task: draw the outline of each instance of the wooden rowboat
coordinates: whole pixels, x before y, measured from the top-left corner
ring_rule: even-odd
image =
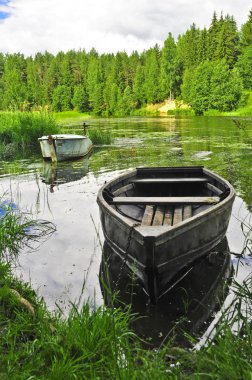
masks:
[[[235,195],[233,187],[224,179],[203,167],[175,167],[153,168],[138,168],[107,183],[100,189],[97,199],[100,210],[101,221],[105,239],[112,249],[141,281],[146,292],[154,304],[165,292],[173,277],[181,270],[200,257],[205,255],[223,239],[226,233]]]
[[[65,160],[74,159],[86,156],[91,153],[92,147],[92,143],[90,139],[86,136],[70,134],[54,134],[56,135],[43,136],[38,139],[40,143],[43,159],[50,159],[52,162]]]

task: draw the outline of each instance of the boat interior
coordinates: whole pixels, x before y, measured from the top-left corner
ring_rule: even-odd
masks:
[[[103,194],[106,201],[119,213],[125,217],[137,222],[144,226],[173,226],[206,210],[219,202],[229,194],[229,189],[225,184],[215,178],[205,174],[201,168],[188,171],[183,170],[163,171],[138,169],[137,174],[117,182],[109,188],[105,188]]]

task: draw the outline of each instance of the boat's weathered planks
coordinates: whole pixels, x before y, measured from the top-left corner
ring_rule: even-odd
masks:
[[[145,210],[142,220],[142,225],[150,226],[152,223],[154,212],[154,206],[151,206],[147,205],[145,209]]]

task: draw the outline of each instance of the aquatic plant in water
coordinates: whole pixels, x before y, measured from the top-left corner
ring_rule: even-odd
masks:
[[[112,143],[113,141],[113,139],[112,132],[108,129],[105,130],[100,128],[94,128],[90,127],[88,130],[88,136],[95,145],[108,145]]]
[[[29,214],[22,213],[14,202],[5,199],[5,200],[0,201],[0,260],[4,257],[9,260],[17,256],[21,248],[25,245],[33,249],[37,248],[44,238],[47,238],[57,229],[53,223],[43,220],[34,220],[30,218]]]

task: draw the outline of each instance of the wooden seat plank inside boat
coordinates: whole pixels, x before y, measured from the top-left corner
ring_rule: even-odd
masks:
[[[208,182],[207,178],[199,177],[195,178],[191,177],[186,178],[180,177],[176,178],[172,177],[174,178],[142,178],[134,179],[129,182],[134,183],[144,183],[142,184],[149,183],[196,183],[194,182],[200,183],[204,183]]]
[[[219,202],[220,198],[216,196],[198,197],[188,197],[190,196],[184,197],[122,197],[118,196],[120,197],[114,197],[112,202],[111,203],[115,205],[117,204],[121,205],[125,204],[153,205],[184,204],[215,204]]]

